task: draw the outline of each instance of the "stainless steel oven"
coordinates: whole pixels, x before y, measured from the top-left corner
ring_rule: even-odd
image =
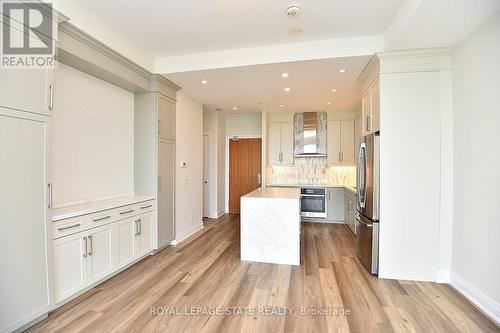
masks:
[[[301,216],[308,218],[327,218],[327,212],[326,189],[324,188],[301,188]]]

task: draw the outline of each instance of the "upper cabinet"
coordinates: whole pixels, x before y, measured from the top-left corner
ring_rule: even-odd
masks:
[[[380,130],[380,102],[379,81],[380,80],[376,79],[363,94],[362,101],[363,128],[363,134],[366,135]]]
[[[278,165],[282,165],[293,164],[293,126],[292,122],[278,122],[274,123],[268,123],[268,160],[269,164]]]
[[[175,101],[174,101],[160,93],[155,93],[157,106],[158,120],[157,137],[171,140],[175,140]]]
[[[361,86],[362,92],[362,136],[370,134],[380,130],[380,91],[379,78],[380,68],[379,59],[376,55],[372,57],[369,63],[359,77],[358,82]]]
[[[327,163],[331,165],[355,165],[355,157],[354,150],[355,152],[354,133],[354,120],[334,120],[328,121],[327,132],[327,150],[328,148],[327,157]]]

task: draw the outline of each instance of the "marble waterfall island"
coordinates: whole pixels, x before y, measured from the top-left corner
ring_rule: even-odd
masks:
[[[300,265],[300,230],[301,226],[300,209],[300,188],[260,188],[242,197],[240,211],[241,230],[240,234],[241,240],[241,260],[247,261],[293,265]]]

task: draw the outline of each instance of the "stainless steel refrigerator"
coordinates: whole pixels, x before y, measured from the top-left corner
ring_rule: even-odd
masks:
[[[379,141],[380,137],[378,132],[361,138],[358,147],[357,178],[356,222],[356,239],[357,255],[360,261],[371,274],[378,274],[379,254],[379,183]]]

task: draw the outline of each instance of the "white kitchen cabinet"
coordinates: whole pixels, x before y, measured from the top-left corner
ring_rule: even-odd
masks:
[[[114,252],[113,250],[112,229],[110,225],[96,228],[90,230],[87,236],[88,247],[87,252],[87,260],[88,278],[89,284],[93,283],[105,277],[111,273],[113,269],[113,256]]]
[[[135,257],[136,237],[136,219],[127,219],[122,221],[117,222],[115,226],[116,234],[116,254],[117,266],[124,266],[133,261]]]
[[[327,130],[327,163],[331,165],[355,165],[355,157],[354,149],[355,151],[354,136],[354,120],[334,120],[328,121]]]
[[[87,263],[86,258],[87,254],[86,245],[87,243],[86,232],[82,232],[64,237],[54,240],[53,246],[54,266],[55,294],[55,301],[58,302],[84,289],[87,283]]]
[[[293,164],[293,122],[281,122],[277,123],[268,123],[268,160],[269,164],[276,165],[289,165]]]
[[[342,186],[337,188],[327,188],[327,220],[337,223],[344,223],[344,190]]]
[[[0,331],[13,331],[51,310],[53,306],[52,276],[53,277],[51,236],[50,213],[48,206],[50,202],[50,166],[48,156],[50,132],[50,117],[33,113],[13,110],[0,107],[0,246],[2,254],[0,260],[2,288],[0,288]],[[22,72],[25,70],[0,70],[0,72]],[[0,81],[3,86],[3,77]]]
[[[0,106],[2,107],[42,114],[51,114],[52,112],[55,89],[54,80],[54,70],[38,69],[0,69]]]
[[[136,231],[135,235],[136,239],[134,243],[135,246],[134,251],[136,257],[139,257],[150,252],[152,249],[152,219],[151,215],[144,215],[136,218]]]
[[[155,196],[156,211],[153,215],[152,226],[153,248],[158,249],[168,245],[175,239],[175,216],[174,212],[175,184],[175,101],[157,92],[134,94],[134,186],[136,194],[140,195]]]
[[[175,146],[173,142],[162,140],[158,140],[158,168],[157,201],[157,218],[158,248],[164,247],[172,242],[175,238],[175,231],[174,224],[175,218],[174,211],[174,207],[175,157]]]
[[[160,93],[155,93],[157,106],[158,120],[158,128],[157,137],[171,140],[175,140],[175,101],[174,101]]]
[[[355,218],[354,216],[356,207],[355,194],[351,192],[352,191],[346,189],[345,192],[345,222],[346,224],[353,233],[356,234],[355,222]]]
[[[363,93],[362,98],[362,105],[363,127],[363,136],[380,130],[380,97],[379,80],[375,79],[370,85],[367,90]]]

